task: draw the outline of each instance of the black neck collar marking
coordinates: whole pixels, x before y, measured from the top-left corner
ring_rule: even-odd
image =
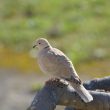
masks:
[[[49,46],[47,46],[43,49],[49,48]]]

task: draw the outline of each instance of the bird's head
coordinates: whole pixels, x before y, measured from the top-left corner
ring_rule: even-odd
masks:
[[[38,47],[38,49],[41,49],[39,50],[46,48],[51,47],[51,46],[48,41],[48,40],[44,38],[41,38],[37,39],[33,46],[33,48]]]

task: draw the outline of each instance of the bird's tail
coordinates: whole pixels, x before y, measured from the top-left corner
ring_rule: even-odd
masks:
[[[85,103],[91,102],[93,99],[92,95],[88,92],[90,91],[87,91],[81,83],[81,85],[77,84],[79,85],[74,84],[76,85],[72,84],[74,88],[81,98]]]

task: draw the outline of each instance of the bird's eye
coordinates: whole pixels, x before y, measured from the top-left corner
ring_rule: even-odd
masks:
[[[40,42],[39,44],[41,44]]]

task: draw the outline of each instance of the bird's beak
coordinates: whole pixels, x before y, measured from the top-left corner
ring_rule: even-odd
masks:
[[[33,45],[33,48],[37,47],[37,45]]]

